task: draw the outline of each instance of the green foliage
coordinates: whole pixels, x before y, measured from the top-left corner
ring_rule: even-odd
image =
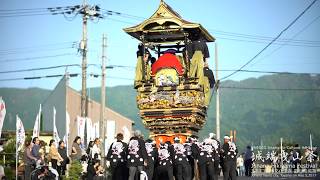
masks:
[[[1,164],[5,164],[6,165],[11,167],[15,167],[16,157],[16,141],[15,137],[10,137],[8,141],[4,144],[4,150],[1,152],[7,155],[6,156],[5,163],[4,163],[2,157],[0,160]]]
[[[10,167],[4,167],[4,171],[7,179],[15,179],[15,169],[13,169]]]
[[[76,161],[72,161],[69,171],[69,177],[68,175],[67,180],[71,180],[80,179],[82,170],[82,166],[81,166],[80,162],[75,160]]]

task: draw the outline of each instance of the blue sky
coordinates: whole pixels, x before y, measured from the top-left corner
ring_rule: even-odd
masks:
[[[219,62],[219,70],[236,69],[240,67],[267,45],[271,40],[264,37],[275,37],[305,9],[313,1],[309,0],[265,0],[255,1],[251,0],[233,1],[203,0],[194,1],[188,0],[165,0],[168,4],[186,20],[201,23],[217,39]],[[48,15],[13,17],[16,14],[8,14],[17,11],[3,11],[7,10],[44,8],[82,4],[82,1],[49,1],[31,0],[26,3],[16,0],[1,0],[0,5],[1,40],[0,47],[0,71],[4,71],[44,67],[67,64],[81,64],[81,56],[77,52],[78,43],[81,39],[82,31],[81,16],[77,16],[71,22],[62,15]],[[135,16],[128,17],[113,15],[99,21],[88,21],[88,63],[97,64],[101,62],[101,39],[104,32],[107,36],[107,65],[117,65],[130,66],[127,68],[115,68],[107,71],[106,86],[127,85],[133,83],[134,73],[134,67],[136,63],[136,49],[138,41],[126,34],[122,29],[142,22],[144,18],[150,17],[159,5],[159,0],[123,0],[113,1],[93,0],[88,3],[99,5],[101,8]],[[304,73],[320,73],[320,2],[319,1],[301,17],[280,39],[291,39],[289,43],[278,42],[270,47],[244,69],[268,71],[280,71]],[[10,81],[0,81],[0,87],[18,87],[22,88],[35,87],[53,89],[60,78],[48,78],[46,79]],[[64,68],[59,69],[18,73],[0,73],[1,79],[61,74],[65,72]],[[257,77],[264,74],[248,73],[238,73],[228,79],[239,81],[251,77]],[[100,78],[95,78],[88,76],[88,87],[100,87]],[[70,80],[70,85],[79,91],[81,88],[81,78],[77,77]],[[209,43],[210,55],[210,66],[214,69],[214,43]],[[87,73],[100,73],[100,69],[94,66],[90,66]],[[81,73],[81,69],[77,67],[71,67],[67,69],[71,73]],[[219,77],[223,77],[231,72],[219,72]]]

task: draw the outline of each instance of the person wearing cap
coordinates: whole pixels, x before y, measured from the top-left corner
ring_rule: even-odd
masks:
[[[199,149],[199,153],[197,157],[198,166],[199,168],[200,180],[206,180],[208,179],[213,180],[214,176],[214,150],[212,144],[213,140],[209,138],[205,138],[204,141],[198,144]]]
[[[156,171],[156,176],[153,178],[156,180],[162,180],[164,179],[173,180],[173,163],[172,161],[173,149],[170,143],[170,141],[164,142],[166,143],[160,142],[160,143],[158,151],[158,157]]]
[[[108,162],[107,161],[107,166],[110,166],[111,172],[112,180],[123,180],[128,179],[128,170],[126,166],[126,158],[127,154],[126,154],[128,146],[124,141],[123,143],[123,135],[122,133],[118,133],[116,136],[116,142],[114,142],[111,144],[106,157]]]
[[[237,172],[236,165],[236,159],[238,151],[234,142],[231,142],[231,138],[228,136],[224,136],[224,142],[221,152],[222,150],[223,168],[224,180],[235,180],[236,178],[236,170]]]
[[[189,139],[191,154],[189,157],[189,162],[192,170],[192,174],[191,176],[193,180],[194,176],[196,179],[199,178],[198,166],[197,161],[199,153],[199,146],[197,146],[201,143],[199,143],[197,137],[195,135],[191,135],[189,138]],[[190,152],[189,153],[190,155]]]
[[[134,180],[137,172],[138,173],[140,177],[140,174],[144,168],[144,166],[147,166],[147,154],[146,150],[145,143],[141,138],[141,131],[137,130],[133,132],[135,133],[134,134],[133,136],[129,141],[129,143],[127,153],[127,165],[129,169],[129,176],[128,180]]]
[[[148,163],[146,167],[145,166],[145,171],[148,177],[148,179],[150,179],[152,180],[154,172],[155,164],[156,159],[157,161],[158,154],[157,149],[153,140],[149,139],[147,139],[145,143],[146,149],[146,150],[148,157],[147,159]]]
[[[150,76],[151,68],[149,64],[150,59],[151,61],[151,56],[149,50],[143,47],[145,46],[141,44],[139,44],[137,54],[137,61],[135,74],[134,87],[137,88],[142,85],[143,82],[145,82],[150,79]]]
[[[204,84],[205,106],[208,106],[210,102],[211,98],[211,94],[212,94],[215,82],[215,79],[212,71],[209,67],[207,61],[206,63],[205,61],[203,70],[204,74]]]
[[[173,154],[173,158],[174,168],[176,172],[175,174],[176,180],[191,180],[191,167],[189,163],[189,161],[187,157],[187,150],[186,150],[184,145],[180,143],[180,141],[179,137],[175,137],[174,139],[173,150],[174,148]]]
[[[221,154],[220,145],[220,141],[216,138],[216,134],[214,133],[209,133],[209,138],[212,139],[212,144],[214,151],[213,156],[214,154],[214,179],[218,179],[219,173],[220,175],[220,170],[219,166],[220,162],[220,152]]]

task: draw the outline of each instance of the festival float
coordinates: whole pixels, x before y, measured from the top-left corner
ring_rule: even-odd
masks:
[[[200,39],[206,43],[216,41],[201,24],[190,22],[185,20],[167,4],[163,1],[160,1],[160,5],[153,15],[136,26],[125,28],[124,31],[133,37],[140,41],[139,49],[141,50],[141,57],[138,59],[136,72],[135,87],[137,90],[136,100],[140,116],[144,125],[150,132],[150,137],[155,139],[157,143],[161,142],[169,141],[173,142],[174,137],[179,137],[183,143],[191,135],[198,135],[198,131],[202,128],[206,121],[208,104],[205,104],[205,86],[199,82],[200,78],[191,71],[192,61],[192,57],[188,55],[188,48],[185,48],[191,43]],[[149,51],[153,52],[157,56],[151,66],[148,61],[144,61],[145,54]],[[137,72],[141,77],[137,79]],[[169,52],[174,51],[174,53]]]

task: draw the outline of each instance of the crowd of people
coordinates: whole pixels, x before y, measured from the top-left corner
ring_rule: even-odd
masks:
[[[72,161],[79,161],[82,166],[82,172],[83,176],[78,178],[91,180],[104,179],[108,176],[113,180],[134,180],[138,179],[161,180],[167,179],[172,180],[190,180],[196,177],[202,180],[216,180],[222,171],[225,179],[236,179],[237,161],[238,151],[234,142],[232,142],[228,136],[224,136],[224,142],[221,146],[219,141],[212,135],[201,142],[194,136],[189,137],[185,143],[180,142],[179,137],[175,137],[173,143],[160,141],[160,144],[156,145],[155,141],[150,139],[144,140],[141,132],[136,130],[128,143],[123,142],[123,134],[119,133],[116,137],[116,141],[111,144],[105,157],[101,157],[100,139],[96,138],[94,141],[90,141],[85,150],[81,142],[81,138],[77,136],[73,142],[69,156],[63,141],[59,141],[58,144],[52,139],[49,143],[49,152],[47,155],[44,150],[44,144],[41,144],[38,137],[33,138],[31,143],[30,141],[25,142],[24,162],[25,166],[25,179],[61,179],[66,173],[66,166]],[[101,164],[101,160],[105,160],[105,165]]]
[[[111,145],[107,155],[107,166],[110,167],[110,172],[113,180],[132,180],[136,179],[173,180],[190,180],[196,177],[202,180],[213,180],[218,179],[222,166],[222,171],[226,180],[232,179],[236,179],[236,161],[238,151],[234,142],[232,142],[228,136],[224,136],[224,143],[220,147],[220,142],[213,136],[207,138],[200,143],[195,136],[190,136],[185,143],[182,143],[178,137],[174,138],[174,143],[169,142],[171,141],[162,142],[157,146],[153,140],[149,139],[144,141],[141,135],[140,131],[135,131],[133,136],[130,140],[128,144],[122,141],[124,135],[120,134],[117,135],[117,141]]]
[[[46,144],[37,137],[33,137],[32,141],[25,141],[24,157],[24,179],[28,180],[29,179],[35,180],[38,179],[54,179],[60,176],[65,175],[66,167],[70,160],[69,160],[67,151],[65,145],[64,141],[59,141],[57,146],[56,140],[50,140],[49,147],[49,152],[50,153],[46,154],[45,149]],[[52,166],[47,166],[48,162],[50,162]]]
[[[55,142],[55,140],[50,140],[49,145],[49,153],[45,153],[45,144],[37,137],[25,142],[24,161],[24,165],[25,179],[61,179],[66,173],[67,165],[72,161],[78,161],[82,167],[82,175],[78,178],[92,180],[103,179],[122,180],[135,180],[139,179],[158,180],[190,180],[195,178],[202,180],[216,180],[222,174],[225,180],[233,180],[240,176],[252,176],[253,163],[258,163],[257,155],[254,154],[252,149],[249,145],[244,153],[238,155],[238,150],[235,144],[230,137],[225,135],[223,145],[216,139],[214,134],[211,134],[202,141],[199,141],[196,136],[190,136],[186,141],[182,143],[179,137],[175,137],[173,143],[169,141],[161,141],[157,144],[151,139],[144,140],[141,132],[137,130],[133,134],[128,143],[123,141],[123,134],[119,132],[116,136],[116,141],[111,144],[105,157],[102,157],[101,142],[97,137],[94,141],[89,141],[86,149],[84,147],[79,136],[74,139],[69,154],[63,141]],[[295,164],[299,164],[299,158],[301,161],[301,153],[294,149],[290,163]],[[105,164],[101,164],[103,159]]]

